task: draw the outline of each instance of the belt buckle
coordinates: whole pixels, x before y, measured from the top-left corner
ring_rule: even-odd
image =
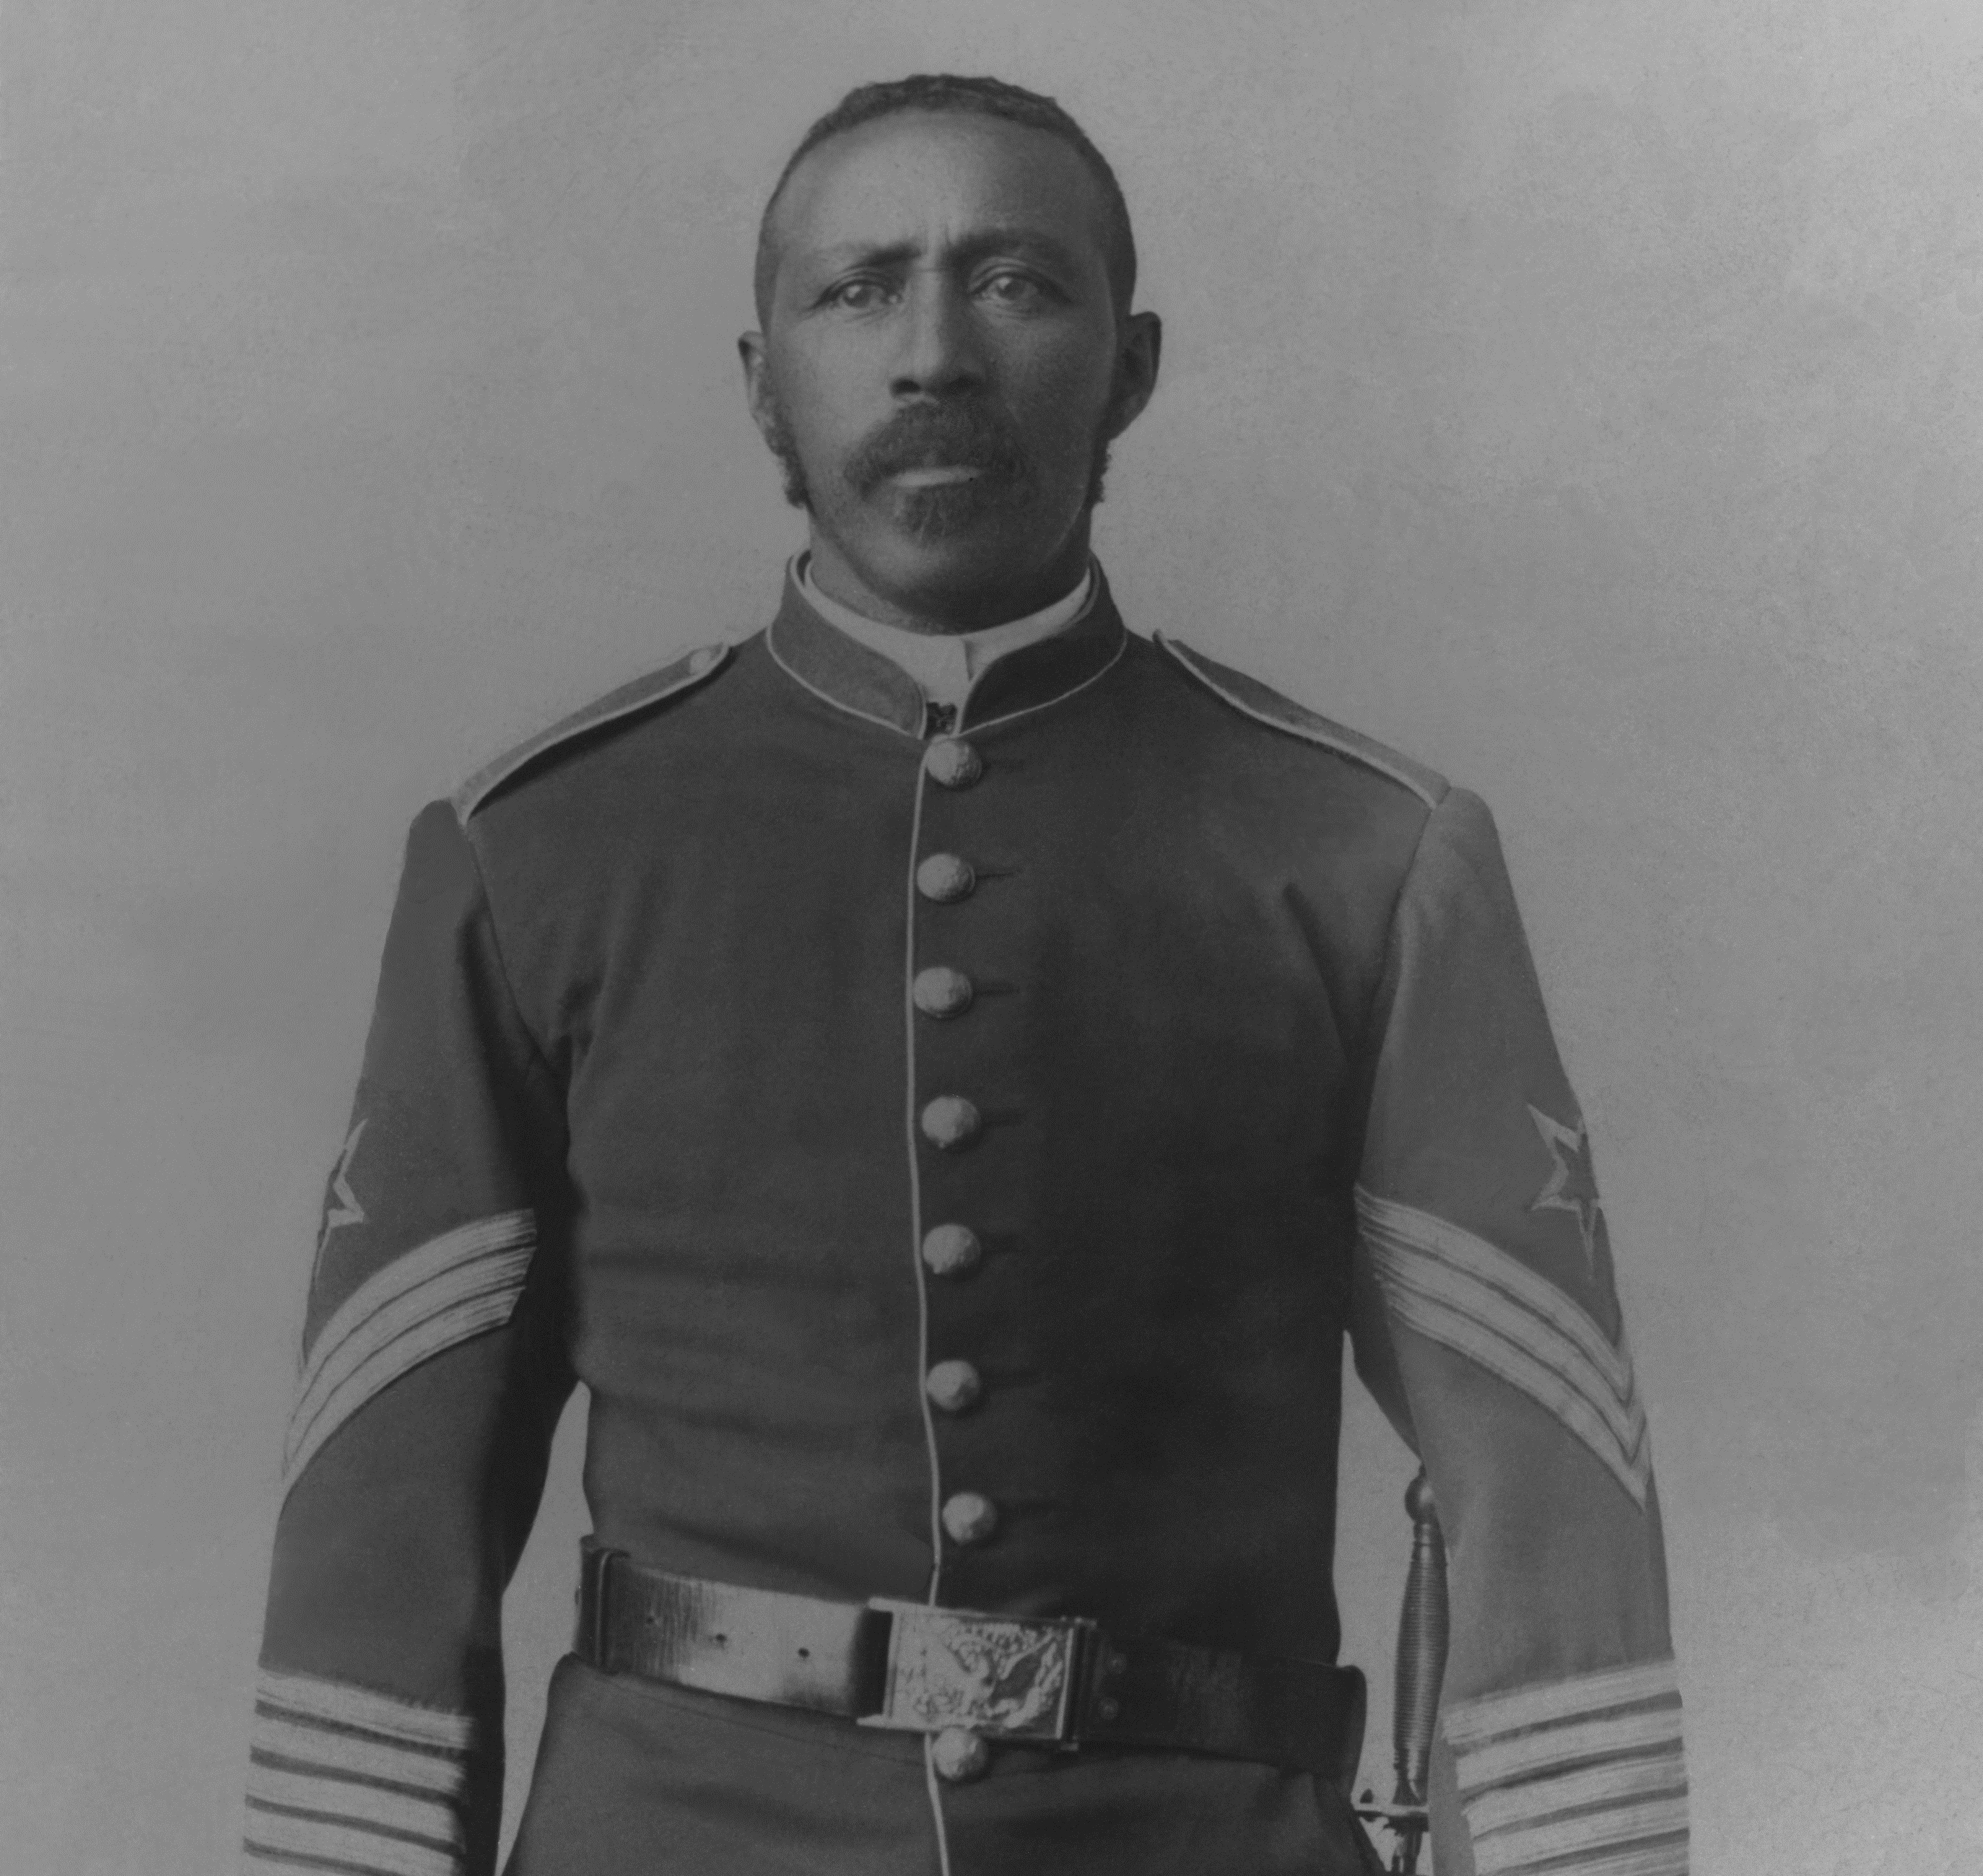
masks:
[[[1075,1702],[1083,1640],[1096,1627],[1084,1618],[1025,1618],[981,1613],[878,1598],[867,1605],[892,1617],[883,1707],[858,1723],[878,1728],[931,1733],[955,1727],[996,1738],[1072,1747]]]

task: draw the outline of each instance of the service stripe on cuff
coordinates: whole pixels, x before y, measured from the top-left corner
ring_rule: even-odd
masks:
[[[448,1796],[457,1792],[461,1781],[459,1761],[438,1754],[410,1754],[403,1748],[361,1735],[293,1722],[263,1714],[257,1716],[253,1750],[256,1761],[291,1767],[316,1767],[355,1781],[367,1781]]]
[[[1650,1475],[1650,1442],[1628,1349],[1612,1344],[1596,1322],[1560,1290],[1507,1253],[1436,1216],[1385,1199],[1359,1186],[1356,1201],[1364,1242],[1390,1313],[1402,1326],[1466,1356],[1544,1406],[1603,1463],[1637,1504],[1644,1504]]]
[[[258,1708],[380,1735],[387,1740],[456,1754],[466,1754],[473,1742],[473,1722],[467,1715],[417,1705],[368,1688],[264,1667],[257,1673],[256,1694]]]
[[[361,1824],[451,1851],[459,1841],[459,1816],[452,1798],[416,1793],[386,1784],[327,1777],[316,1768],[287,1768],[258,1759],[252,1761],[246,1788],[250,1803],[258,1807],[330,1817],[344,1823]]]
[[[1557,1876],[1585,1876],[1590,1856],[1599,1851],[1650,1848],[1648,1840],[1672,1838],[1684,1844],[1689,1818],[1684,1796],[1628,1807],[1620,1807],[1489,1836],[1476,1835],[1473,1844],[1476,1876],[1513,1876],[1573,1856],[1577,1861],[1559,1865]]]
[[[1535,1871],[1551,1876],[1684,1876],[1687,1858],[1687,1793],[1677,1673],[1670,1659],[1604,1670],[1454,1703],[1441,1721],[1452,1748],[1478,1876],[1513,1876]]]
[[[1570,1766],[1677,1746],[1682,1734],[1681,1710],[1677,1707],[1588,1721],[1498,1741],[1465,1754],[1464,1790],[1477,1792],[1491,1785]]]
[[[272,1863],[279,1867],[353,1872],[355,1876],[460,1876],[463,1861],[458,1854],[380,1835],[368,1830],[345,1827],[323,1819],[302,1817],[251,1809],[243,1848],[251,1869]]]
[[[417,1706],[370,1689],[264,1669],[259,1678],[247,1781],[244,1852],[251,1868],[281,1866],[363,1872],[365,1876],[460,1876],[465,1854],[463,1817],[473,1727],[468,1716]]]
[[[360,1286],[324,1325],[304,1368],[286,1441],[284,1484],[291,1485],[330,1435],[390,1383],[453,1344],[507,1323],[523,1286],[537,1241],[533,1215],[526,1210],[478,1221],[430,1241],[396,1259]]]
[[[1542,1876],[1689,1876],[1690,1841],[1684,1835],[1622,1851],[1580,1859],[1573,1864],[1559,1864],[1542,1873]]]
[[[1539,1817],[1649,1797],[1684,1795],[1687,1787],[1684,1757],[1676,1746],[1655,1756],[1598,1764],[1479,1794],[1467,1802],[1467,1816],[1478,1834],[1530,1822]]]
[[[1476,1697],[1453,1704],[1445,1710],[1442,1724],[1447,1741],[1457,1754],[1510,1734],[1569,1721],[1581,1721],[1604,1712],[1659,1700],[1677,1698],[1680,1690],[1676,1662],[1667,1657],[1593,1671]]]

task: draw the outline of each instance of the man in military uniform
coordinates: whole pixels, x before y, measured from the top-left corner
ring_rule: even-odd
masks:
[[[500,1599],[534,1513],[553,1424],[577,1381],[590,1393],[578,1638],[557,1672],[512,1869],[518,1876],[1347,1872],[1370,1866],[1346,1794],[1362,1721],[1361,1677],[1339,1666],[1331,1569],[1343,1347],[1424,1463],[1451,1543],[1453,1600],[1436,1853],[1453,1871],[1661,1876],[1686,1868],[1685,1788],[1656,1496],[1585,1127],[1554,1049],[1490,818],[1476,798],[1169,638],[1128,631],[1088,547],[1106,450],[1152,394],[1160,330],[1135,311],[1129,220],[1107,163],[1052,102],[990,81],[921,78],[855,92],[804,141],[767,209],[745,369],[752,410],[811,527],[767,630],[687,655],[512,753],[414,822],[357,1097],[319,1240],[267,1617],[248,1793],[250,1868],[454,1876],[493,1868],[501,1771]]]

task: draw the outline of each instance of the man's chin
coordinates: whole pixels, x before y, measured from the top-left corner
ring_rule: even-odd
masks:
[[[1008,534],[1025,503],[1025,492],[1006,481],[974,479],[909,487],[897,485],[878,492],[868,499],[886,512],[889,530],[913,543],[934,548],[951,543],[965,544],[978,537]]]
[[[870,550],[907,565],[989,568],[1028,559],[1039,518],[1029,513],[1026,490],[1008,482],[970,480],[908,487],[895,483],[873,491],[862,500],[858,523]]]

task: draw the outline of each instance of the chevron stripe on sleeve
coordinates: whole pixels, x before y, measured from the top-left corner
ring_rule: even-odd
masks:
[[[325,1323],[304,1366],[285,1443],[284,1486],[292,1485],[326,1440],[388,1384],[447,1347],[508,1322],[522,1290],[536,1243],[535,1220],[529,1211],[515,1211],[474,1222],[438,1236],[391,1262],[359,1286]]]
[[[1456,1703],[1442,1719],[1454,1761],[1479,1876],[1685,1876],[1688,1866],[1687,1783],[1682,1745],[1680,1694],[1670,1659],[1619,1667]]]
[[[245,1876],[269,1876],[279,1871],[333,1872],[338,1876],[460,1876],[466,1864],[464,1812],[471,1729],[467,1717],[420,1707],[370,1690],[264,1669],[258,1680],[243,1844]]]
[[[1646,1421],[1628,1348],[1613,1343],[1596,1321],[1558,1287],[1506,1252],[1436,1215],[1382,1198],[1359,1186],[1356,1198],[1362,1235],[1389,1313],[1398,1323],[1467,1356],[1532,1398],[1552,1413],[1603,1463],[1637,1505],[1645,1502],[1652,1464]]]

